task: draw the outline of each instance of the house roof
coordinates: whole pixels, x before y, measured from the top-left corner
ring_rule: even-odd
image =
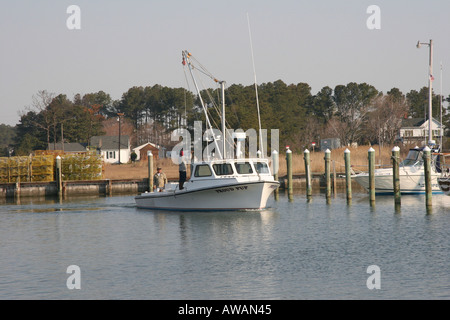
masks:
[[[146,143],[141,145],[135,148],[133,148],[134,151],[138,151],[142,149],[143,148],[144,148],[149,145],[154,148],[157,149],[161,148],[160,147],[152,143],[148,142]]]
[[[90,139],[90,145],[101,149],[112,150],[117,150],[119,147],[119,136],[95,136]],[[128,135],[121,135],[120,138],[120,149],[129,149],[130,145],[130,140]]]
[[[402,126],[400,127],[405,128],[420,127],[425,121],[425,119],[421,118],[408,118],[402,120]]]
[[[403,119],[402,122],[401,128],[417,128],[421,127],[424,123],[428,121],[428,117],[427,119],[421,118],[406,118],[408,119]],[[434,118],[431,119],[436,123],[439,124],[439,121],[438,121]]]
[[[53,143],[49,143],[47,150],[53,150],[51,151],[58,150],[63,150],[66,152],[82,152],[86,151],[86,148],[87,144],[83,143],[65,143],[63,144],[60,142],[55,144]]]

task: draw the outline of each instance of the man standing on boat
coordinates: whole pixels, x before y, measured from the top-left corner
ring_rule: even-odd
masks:
[[[166,183],[167,185],[167,179],[166,175],[162,172],[162,168],[160,167],[157,168],[157,173],[154,175],[153,180],[153,190],[157,192],[162,192],[165,186]]]
[[[184,188],[184,183],[186,180],[187,175],[186,170],[186,162],[185,162],[183,150],[181,150],[180,153],[179,173],[179,190],[183,190]]]

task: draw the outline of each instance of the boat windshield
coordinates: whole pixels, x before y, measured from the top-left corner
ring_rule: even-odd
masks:
[[[416,164],[417,162],[422,163],[423,161],[421,154],[422,152],[419,150],[410,150],[405,160],[401,162],[400,166],[412,166]]]
[[[262,162],[256,162],[255,164],[255,168],[258,173],[261,174],[268,174],[270,173],[269,168],[267,164],[268,163]]]
[[[239,174],[252,174],[253,172],[251,165],[249,162],[244,162],[242,163],[236,163],[235,165],[236,169]]]

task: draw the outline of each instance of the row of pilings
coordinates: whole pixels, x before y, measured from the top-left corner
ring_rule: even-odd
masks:
[[[391,161],[392,163],[392,173],[393,199],[397,210],[401,205],[400,167],[400,148],[397,146],[392,149]],[[425,146],[423,154],[425,183],[425,204],[427,211],[431,211],[432,203],[431,163],[431,149]],[[370,206],[374,206],[376,201],[376,196],[375,181],[376,177],[375,172],[375,151],[371,146],[368,151],[368,174],[369,186],[368,190]],[[348,205],[352,203],[352,188],[351,151],[347,148],[344,153],[345,171],[345,179],[346,197]],[[325,180],[326,190],[325,192],[327,203],[331,202],[332,192],[331,150],[327,149],[324,156],[325,172]],[[311,169],[310,151],[306,149],[303,154],[304,156],[306,187],[306,195],[309,200],[312,196],[312,187],[311,180],[312,176]],[[289,198],[292,198],[293,194],[292,151],[287,147],[286,153],[287,175],[287,180],[286,187]],[[274,164],[274,171],[276,175],[278,165],[278,154],[276,151],[272,153],[272,161]],[[274,196],[277,197],[277,191]]]

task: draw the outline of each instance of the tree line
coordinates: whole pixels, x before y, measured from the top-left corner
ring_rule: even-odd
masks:
[[[170,88],[158,84],[153,86],[129,88],[119,100],[113,100],[110,95],[102,91],[83,95],[77,94],[70,100],[65,94],[56,94],[43,90],[33,96],[31,104],[21,112],[19,123],[14,127],[2,125],[0,129],[2,155],[27,155],[33,151],[46,149],[50,144],[60,142],[72,142],[89,143],[90,137],[103,134],[118,135],[118,114],[123,114],[122,133],[132,135],[132,144],[136,146],[149,141],[163,145],[169,145],[171,131],[182,126],[193,131],[194,121],[204,121],[205,117],[198,96],[183,88]],[[290,145],[292,149],[300,151],[315,141],[325,138],[339,138],[342,144],[346,145],[355,142],[361,144],[394,144],[403,118],[425,118],[428,102],[428,88],[424,87],[419,90],[412,90],[405,94],[397,88],[393,88],[386,93],[379,91],[372,85],[352,82],[345,85],[338,85],[333,88],[325,86],[313,96],[310,86],[306,83],[287,84],[280,80],[259,85],[258,92],[262,127],[266,129],[279,129],[280,145]],[[225,98],[228,126],[235,129],[258,129],[255,89],[253,85],[234,84],[226,88]],[[219,111],[221,98],[219,89],[203,89],[202,96],[211,119],[215,126],[220,129]],[[446,99],[433,93],[433,116],[439,120],[440,103],[444,101],[450,102],[450,96]],[[444,108],[444,125],[450,129],[450,113]],[[448,129],[445,134],[450,135]]]

